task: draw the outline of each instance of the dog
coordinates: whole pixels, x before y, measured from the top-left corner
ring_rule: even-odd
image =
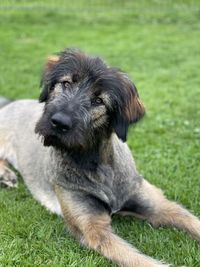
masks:
[[[38,102],[34,100],[17,100],[0,109],[0,183],[11,187],[17,185],[17,177],[10,165],[19,171],[32,195],[37,200],[50,211],[59,215],[63,216],[69,230],[81,243],[98,252],[110,260],[123,267],[166,267],[170,265],[144,255],[115,234],[111,228],[111,216],[116,213],[124,215],[128,214],[146,220],[154,226],[169,225],[185,230],[200,242],[200,220],[177,203],[167,200],[161,190],[152,185],[139,174],[136,168],[134,160],[126,142],[128,127],[141,119],[145,115],[145,110],[136,88],[126,74],[119,70],[108,66],[99,57],[91,57],[76,49],[67,49],[60,53],[49,57],[45,66],[41,84],[42,90]]]

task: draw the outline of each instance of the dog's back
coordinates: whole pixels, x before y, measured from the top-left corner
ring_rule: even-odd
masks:
[[[9,103],[9,100],[1,98],[0,121],[0,157],[5,158],[4,154],[6,154],[6,159],[7,157],[8,151],[11,151],[13,146],[15,147],[22,148],[27,146],[27,138],[30,139],[30,137],[35,135],[29,133],[34,132],[34,124],[30,123],[34,120],[37,120],[37,116],[39,116],[39,111],[41,108],[37,107],[40,105],[34,100],[20,100]],[[14,156],[11,155],[9,158],[10,163],[14,165],[14,167],[18,167]]]
[[[50,148],[43,146],[41,141],[34,132],[36,123],[41,115],[43,108],[43,104],[39,104],[37,100],[18,100],[7,105],[0,109],[0,159],[5,159],[15,167],[21,174],[27,186],[33,195],[38,201],[51,210],[59,214],[61,213],[59,205],[56,196],[46,178],[49,169],[48,161],[51,165],[50,156]],[[33,167],[37,165],[37,168]]]

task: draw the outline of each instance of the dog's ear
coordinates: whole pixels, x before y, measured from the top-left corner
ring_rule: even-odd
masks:
[[[52,55],[47,58],[47,61],[45,65],[41,81],[41,86],[42,90],[39,99],[40,102],[44,102],[46,101],[48,97],[50,84],[49,77],[53,70],[57,64],[60,58],[60,57],[56,55]]]
[[[128,78],[127,76],[123,75],[120,85],[124,88],[120,88],[121,96],[121,101],[116,101],[116,107],[115,114],[113,122],[113,127],[118,137],[124,141],[125,142],[127,138],[127,134],[129,125],[135,123],[141,119],[144,116],[145,112],[144,106],[141,101],[139,97],[139,95],[135,86]]]

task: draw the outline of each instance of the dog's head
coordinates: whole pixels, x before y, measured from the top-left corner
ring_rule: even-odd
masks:
[[[44,145],[49,145],[67,147],[71,148],[76,147],[86,147],[93,144],[97,140],[105,137],[109,137],[114,130],[118,137],[124,141],[126,141],[128,126],[133,123],[135,123],[143,117],[144,113],[144,108],[141,102],[136,88],[127,75],[116,69],[109,67],[99,57],[90,57],[77,50],[66,50],[55,56],[49,57],[45,67],[41,84],[42,90],[40,97],[40,102],[45,102],[44,112],[36,126],[36,132],[44,137]]]

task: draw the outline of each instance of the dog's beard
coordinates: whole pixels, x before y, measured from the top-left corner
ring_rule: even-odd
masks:
[[[87,149],[88,145],[92,145],[92,140],[95,140],[91,132],[86,131],[85,129],[81,128],[81,125],[76,127],[76,129],[70,130],[68,132],[64,132],[54,129],[49,121],[51,121],[47,118],[49,117],[44,114],[41,118],[37,123],[35,129],[35,133],[42,137],[42,141],[44,146],[52,146],[62,150],[80,149],[82,150]]]
[[[74,163],[78,166],[82,168],[90,170],[94,170],[97,168],[99,160],[100,160],[99,155],[99,150],[102,140],[108,139],[112,131],[107,127],[95,130],[91,125],[92,124],[88,125],[87,129],[81,127],[81,124],[71,131],[62,133],[57,130],[53,128],[47,115],[45,113],[38,122],[35,128],[35,132],[41,136],[44,146],[51,146],[58,150],[62,153],[67,153],[68,156],[70,156]]]

